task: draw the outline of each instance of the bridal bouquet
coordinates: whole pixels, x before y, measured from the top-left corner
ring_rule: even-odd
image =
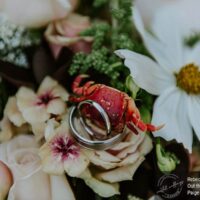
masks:
[[[199,188],[191,185],[198,184],[200,165],[200,148],[199,144],[200,132],[200,19],[198,7],[200,3],[196,0],[176,0],[172,1],[162,0],[50,0],[1,0],[0,5],[0,139],[0,200],[101,200],[106,199],[111,200],[198,199],[200,195]],[[90,148],[77,140],[70,122],[72,115],[72,110],[79,107],[84,102],[94,103],[102,112],[86,104],[80,111],[80,123],[75,124],[81,139],[85,132],[89,133],[83,141],[90,138],[94,148]],[[119,136],[120,140],[101,149],[97,148],[98,142],[106,142]],[[102,118],[105,114],[109,123],[105,128]],[[111,128],[108,136],[106,133],[106,128]]]

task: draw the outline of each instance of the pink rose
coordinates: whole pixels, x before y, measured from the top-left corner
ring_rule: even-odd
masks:
[[[91,44],[92,38],[90,37],[83,37],[79,35],[80,32],[86,29],[91,26],[90,19],[87,17],[76,14],[71,14],[65,19],[59,20],[54,22],[49,25],[45,33],[45,36],[47,40],[50,44],[50,46],[55,57],[57,57],[62,48],[62,47],[67,46],[71,48],[73,52],[80,52],[78,51],[89,52],[91,49]]]
[[[16,24],[23,25],[29,27],[40,27],[45,25],[54,20],[60,19],[65,17],[73,10],[77,3],[77,0],[13,0],[1,0],[0,3],[0,11],[5,14],[8,18],[8,20],[9,20]]]
[[[12,175],[9,169],[4,163],[0,161],[0,200],[4,199],[7,195],[9,191],[12,184]]]

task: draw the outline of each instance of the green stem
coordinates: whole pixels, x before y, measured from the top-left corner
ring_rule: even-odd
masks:
[[[112,12],[113,10],[116,11],[119,9],[119,4],[118,0],[110,0],[110,8]],[[115,17],[114,18],[112,14],[111,18],[112,17],[111,21],[112,19],[112,27],[113,29],[117,28],[118,24],[118,23]]]
[[[111,16],[112,30],[112,35],[114,34],[116,29],[117,29],[118,25],[118,21],[117,20],[112,13],[114,10],[114,12],[118,10],[119,8],[119,3],[118,1],[120,0],[110,0],[110,4]],[[113,50],[117,49],[116,48],[115,42],[114,44],[112,41],[112,45],[111,45]]]
[[[112,63],[114,64],[110,65],[111,68],[115,68],[121,66],[122,64],[122,62],[115,62],[117,63]]]

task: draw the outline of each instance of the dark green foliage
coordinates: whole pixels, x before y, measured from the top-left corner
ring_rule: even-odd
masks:
[[[98,23],[94,23],[92,27],[80,33],[81,36],[92,36],[94,38],[93,45],[93,49],[94,49],[98,50],[97,49],[101,48],[104,43],[106,39],[106,37],[108,33],[110,30],[110,25],[108,23],[104,22],[100,22]]]
[[[3,111],[8,98],[8,97],[4,83],[1,81],[0,82],[0,119],[1,119],[3,115]]]
[[[115,27],[118,32],[124,32],[128,33],[132,32],[132,24],[131,20],[132,16],[132,9],[133,1],[131,0],[116,0],[114,1],[110,1],[112,2],[111,7],[113,6],[113,8],[111,8],[112,15],[117,22],[117,26]]]
[[[109,1],[107,0],[94,0],[93,5],[95,8],[98,8],[103,6],[107,4],[106,3]]]
[[[107,48],[103,47],[101,49],[97,50],[92,50],[91,54],[77,53],[74,57],[73,62],[69,70],[70,75],[81,74],[86,73],[89,71],[93,70],[98,73],[102,75],[106,75],[110,80],[110,85],[119,89],[124,90],[124,83],[120,82],[120,78],[123,71],[123,73],[128,75],[129,71],[128,70],[122,63],[120,59],[113,54],[110,54],[109,50]]]
[[[124,66],[123,61],[114,54],[114,51],[118,49],[127,49],[146,54],[146,50],[135,35],[137,35],[133,27],[132,16],[132,0],[112,0],[108,1],[100,0],[94,0],[92,4],[95,8],[97,7],[100,9],[101,6],[109,8],[109,14],[108,18],[106,22],[101,19],[96,20],[91,27],[84,31],[79,34],[82,36],[88,36],[93,37],[92,49],[90,54],[86,54],[82,52],[74,55],[72,63],[69,69],[69,74],[75,76],[75,75],[84,73],[89,74],[94,74],[102,76],[109,81],[105,83],[120,90],[128,92],[128,89],[125,84],[126,78],[130,73],[127,67]]]

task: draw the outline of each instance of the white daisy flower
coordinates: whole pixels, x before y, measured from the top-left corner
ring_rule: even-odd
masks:
[[[157,131],[153,136],[160,136],[167,140],[175,139],[183,144],[191,153],[193,137],[193,129],[200,140],[200,125],[199,121],[200,111],[200,42],[193,48],[188,48],[184,46],[181,36],[181,27],[168,16],[164,21],[165,23],[160,18],[156,18],[152,26],[153,35],[146,31],[139,13],[135,8],[134,13],[134,19],[136,26],[142,37],[147,48],[156,61],[146,56],[127,50],[120,50],[116,51],[116,54],[125,59],[125,64],[130,70],[136,84],[151,94],[160,96],[156,100],[153,110],[152,123],[159,125],[164,123],[165,127]]]

